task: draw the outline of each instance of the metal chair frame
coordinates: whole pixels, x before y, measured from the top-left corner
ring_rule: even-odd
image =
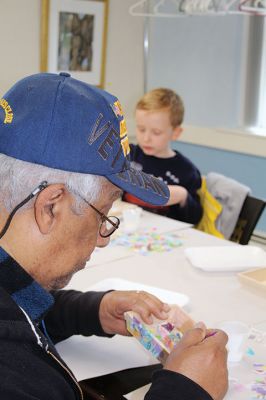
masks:
[[[247,196],[242,207],[239,217],[233,232],[231,236],[230,240],[238,243],[244,245],[248,244],[250,239],[259,219],[263,212],[266,204],[265,200],[259,199],[251,196]]]

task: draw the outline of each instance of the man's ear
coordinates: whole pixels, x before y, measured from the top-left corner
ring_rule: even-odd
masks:
[[[63,209],[63,202],[66,198],[67,194],[64,184],[52,184],[47,186],[44,190],[40,192],[36,200],[34,205],[35,213],[35,219],[39,229],[42,234],[46,234],[50,233],[58,219],[59,214]]]
[[[178,126],[173,129],[172,138],[173,141],[178,139],[181,135],[183,131],[183,128],[180,126]]]

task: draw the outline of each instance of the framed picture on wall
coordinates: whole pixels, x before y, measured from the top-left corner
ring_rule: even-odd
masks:
[[[108,0],[42,0],[41,23],[41,72],[51,72],[58,73],[63,71],[70,73],[72,77],[85,81],[96,86],[103,87],[104,83],[107,22],[108,4]]]

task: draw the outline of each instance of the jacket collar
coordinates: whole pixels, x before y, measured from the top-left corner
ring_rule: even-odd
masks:
[[[0,284],[10,295],[17,304],[20,307],[27,313],[30,319],[38,323],[53,304],[53,296],[41,287],[8,253],[0,247]]]

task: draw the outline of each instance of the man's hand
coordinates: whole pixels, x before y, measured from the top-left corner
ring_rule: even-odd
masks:
[[[221,400],[225,395],[228,388],[227,354],[226,347],[225,348],[228,339],[226,334],[222,331],[217,330],[215,334],[208,332],[202,325],[202,328],[196,328],[188,331],[181,340],[169,356],[164,367],[166,369],[177,372],[186,376],[198,384],[209,393],[214,400]]]
[[[113,334],[130,335],[127,330],[124,318],[124,313],[127,311],[134,311],[138,313],[144,322],[149,324],[153,322],[152,315],[160,319],[164,320],[168,317],[168,313],[170,309],[168,305],[162,302],[156,297],[144,291],[113,291],[104,295],[100,304],[99,315],[100,321],[103,329],[106,333]]]

